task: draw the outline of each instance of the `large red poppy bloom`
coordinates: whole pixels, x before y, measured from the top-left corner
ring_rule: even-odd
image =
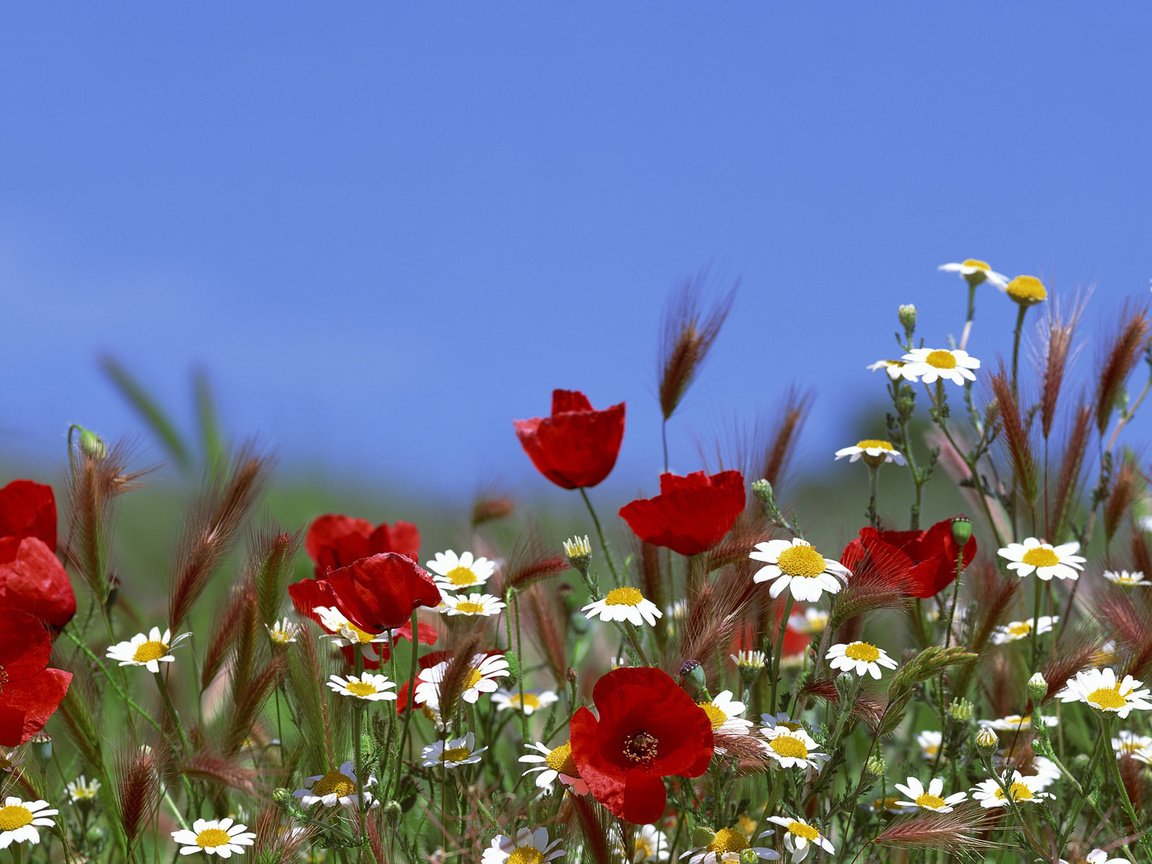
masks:
[[[55,551],[57,543],[57,512],[52,487],[20,478],[0,488],[0,537],[35,537],[41,540],[51,551]]]
[[[289,586],[289,592],[295,606],[302,613],[318,621],[314,610],[321,606],[337,608],[347,619],[362,630],[375,634],[399,628],[409,621],[413,611],[422,606],[436,607],[441,601],[441,595],[430,574],[408,557],[397,553],[382,553],[355,561],[350,565],[329,572],[323,579],[307,579]]]
[[[76,600],[70,580],[63,566],[52,550],[38,538],[30,537],[0,537],[0,605],[23,610],[34,615],[56,628],[64,628],[76,613]]]
[[[592,795],[617,816],[636,825],[658,822],[666,810],[666,793],[663,776],[697,777],[706,772],[714,751],[712,727],[707,715],[665,672],[654,668],[620,668],[599,678],[592,693],[599,717],[586,708],[579,709],[570,721],[570,741],[574,760]]]
[[[42,729],[64,698],[73,673],[47,667],[51,651],[51,637],[40,620],[31,614],[17,609],[0,607],[0,746],[13,747],[25,742]]]
[[[514,421],[515,432],[522,446],[537,469],[548,479],[560,487],[568,489],[593,487],[605,479],[615,465],[623,438],[625,421],[625,404],[621,403],[600,411],[594,410],[586,396],[581,391],[553,390],[552,413],[550,417]]]
[[[947,519],[936,523],[924,531],[879,531],[870,527],[861,528],[858,537],[849,543],[840,559],[844,566],[857,573],[865,567],[869,559],[887,562],[886,566],[900,574],[901,586],[897,587],[908,597],[930,598],[953,582],[957,574],[957,562],[961,549],[952,536],[952,519]],[[977,543],[973,535],[963,547],[962,569],[968,566],[977,553]]]
[[[420,537],[417,525],[399,520],[393,526],[386,523],[375,526],[367,520],[338,514],[326,514],[315,519],[308,529],[305,539],[305,550],[315,564],[316,575],[322,578],[328,571],[347,566],[360,559],[387,552],[396,552],[417,561],[419,553]]]
[[[726,471],[710,476],[701,471],[684,476],[667,473],[660,476],[660,495],[650,499],[638,499],[624,506],[619,513],[638,537],[646,543],[671,549],[683,555],[694,555],[712,548],[726,535],[745,506],[744,478],[739,471]]]

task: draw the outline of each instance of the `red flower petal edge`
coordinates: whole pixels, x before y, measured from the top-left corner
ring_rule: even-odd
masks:
[[[554,389],[551,417],[514,421],[515,432],[523,448],[539,472],[556,485],[568,489],[593,487],[603,481],[614,468],[623,438],[625,422],[625,404],[620,403],[603,410],[595,410],[583,392]]]
[[[636,500],[624,506],[619,513],[638,537],[649,544],[669,548],[683,555],[694,555],[712,548],[726,535],[745,506],[744,478],[739,471],[726,471],[710,476],[700,471],[683,476],[667,473],[660,477],[661,493],[653,498]]]

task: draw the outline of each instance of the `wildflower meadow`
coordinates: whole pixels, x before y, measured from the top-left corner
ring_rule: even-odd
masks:
[[[735,295],[688,284],[665,307],[652,406],[624,405],[611,392],[543,391],[507,424],[540,476],[531,491],[572,500],[563,524],[542,527],[517,507],[516,494],[478,497],[456,548],[430,548],[400,500],[382,525],[357,512],[312,512],[298,524],[272,524],[260,507],[274,474],[263,450],[214,444],[199,492],[181,504],[166,572],[120,571],[137,529],[120,510],[150,479],[131,448],[76,425],[69,429],[59,485],[44,477],[5,477],[0,492],[0,861],[149,864],[190,858],[341,864],[621,864],[792,861],[892,864],[956,862],[1152,863],[1152,586],[1146,445],[1129,428],[1152,387],[1152,327],[1145,305],[1108,299],[1111,330],[1097,335],[1086,385],[1066,374],[1081,341],[1083,301],[969,258],[925,276],[956,296],[953,332],[923,332],[913,304],[891,310],[895,341],[876,336],[872,366],[841,371],[888,406],[826,456],[838,471],[837,506],[797,502],[785,475],[809,406],[799,390],[755,441],[706,456],[687,474],[667,471],[693,451],[689,432],[672,421],[734,310]],[[666,466],[635,501],[614,501],[604,492],[635,410],[660,411],[663,436],[647,444]],[[178,436],[121,368],[117,378],[170,445]],[[980,313],[1015,320],[1010,344],[983,338]]]

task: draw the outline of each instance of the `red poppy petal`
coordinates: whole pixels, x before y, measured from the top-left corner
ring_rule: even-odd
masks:
[[[683,477],[667,473],[660,477],[661,494],[651,499],[639,499],[624,506],[619,513],[638,537],[650,544],[665,547],[684,555],[694,555],[712,548],[726,535],[744,508],[745,496],[743,476],[738,471],[726,471],[710,477],[703,472],[695,472]]]
[[[582,707],[573,716],[570,722],[570,741],[573,759],[577,766],[582,780],[586,782],[592,795],[618,816],[623,810],[624,772],[603,758],[600,729],[597,719],[588,709]]]
[[[594,410],[586,395],[579,391],[574,391],[554,389],[552,400],[552,415],[568,412],[590,412]]]
[[[54,551],[57,545],[57,514],[53,492],[50,486],[23,479],[10,482],[0,490],[0,537],[36,537]]]
[[[25,611],[9,607],[0,607],[0,665],[11,680],[39,673],[47,666],[51,652],[51,637],[40,619]]]
[[[337,595],[339,608],[350,621],[368,632],[379,633],[400,627],[408,620],[415,609],[421,606],[436,607],[441,601],[441,595],[431,576],[411,559],[396,553],[382,553],[356,561],[352,564],[329,573],[326,579]]]
[[[10,710],[23,713],[23,721],[19,740],[4,739],[0,741],[2,746],[15,746],[25,742],[42,729],[53,714],[66,694],[73,676],[71,672],[55,669],[43,669],[31,675],[18,678],[12,677],[0,693],[0,704]],[[0,719],[0,728],[5,724]]]
[[[651,824],[661,819],[665,813],[667,801],[665,785],[661,777],[638,771],[632,771],[627,775],[623,792],[622,806],[619,811],[609,807],[616,815],[633,824]]]
[[[348,565],[357,559],[371,554],[368,541],[374,530],[374,526],[366,520],[339,514],[325,514],[315,519],[309,527],[305,539],[305,551],[315,563],[317,576],[323,576],[328,570]]]
[[[382,524],[375,529],[369,539],[369,545],[371,554],[386,552],[395,552],[415,560],[419,558],[420,534],[416,524],[402,521],[397,521],[394,525]]]
[[[0,539],[0,604],[27,611],[58,628],[64,627],[76,613],[76,601],[70,580],[63,566],[52,550],[37,537]]]

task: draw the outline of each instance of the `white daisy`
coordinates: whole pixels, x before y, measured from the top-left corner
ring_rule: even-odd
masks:
[[[1052,760],[1042,756],[1035,756],[1033,759],[1033,772],[1032,776],[1038,781],[1037,786],[1041,791],[1054,784],[1060,778],[1060,770]]]
[[[359,808],[360,804],[357,793],[357,782],[354,763],[349,761],[342,764],[338,770],[329,771],[325,774],[306,777],[304,781],[306,787],[293,791],[293,797],[297,798],[302,806],[339,806]],[[376,785],[377,781],[376,776],[369,776],[363,785],[365,803],[372,807],[377,805],[368,789]]]
[[[972,370],[980,368],[981,362],[963,350],[917,348],[904,355],[905,364],[900,371],[905,379],[913,382],[920,381],[926,384],[931,384],[941,379],[963,386],[967,381],[975,381],[975,376]]]
[[[793,864],[804,860],[811,851],[813,846],[817,846],[830,854],[835,854],[835,849],[829,840],[821,834],[817,828],[802,819],[777,816],[772,816],[768,820],[787,829],[784,838],[784,845],[791,854]]]
[[[794,612],[789,618],[789,627],[795,632],[808,635],[817,635],[823,633],[827,626],[830,616],[828,611],[809,606],[801,612]]]
[[[1076,580],[1086,559],[1075,554],[1079,551],[1080,545],[1077,541],[1054,546],[1031,537],[1026,539],[1021,543],[1011,543],[1007,546],[998,550],[998,555],[1008,560],[1007,569],[1015,571],[1022,578],[1035,573],[1041,580],[1048,581],[1054,578]]]
[[[1007,286],[1009,280],[1006,276],[992,270],[986,262],[975,259],[968,259],[959,263],[946,263],[938,267],[939,271],[959,273],[973,287],[987,281],[1002,290]]]
[[[654,627],[656,618],[663,617],[663,614],[655,604],[645,598],[638,589],[631,587],[621,587],[610,590],[603,598],[582,607],[581,611],[585,612],[588,618],[599,618],[605,621],[627,621],[636,626],[646,623]]]
[[[837,561],[823,557],[812,545],[801,539],[797,538],[790,541],[778,539],[756,544],[755,550],[748,555],[750,559],[763,562],[767,565],[759,569],[753,577],[754,583],[773,582],[769,592],[771,598],[778,598],[790,585],[793,599],[804,602],[816,602],[826,592],[834,595],[841,590],[842,584],[851,575],[850,571]]]
[[[942,742],[942,732],[935,730],[924,730],[917,734],[916,739],[923,758],[932,761],[936,761]]]
[[[76,780],[66,784],[66,790],[72,804],[90,804],[96,797],[101,787],[99,780],[95,779],[88,781],[84,775],[80,775]]]
[[[887,655],[885,651],[870,643],[859,641],[849,643],[838,643],[830,648],[825,659],[830,660],[830,668],[846,672],[853,672],[862,678],[866,673],[878,681],[881,676],[881,666],[890,669],[897,669],[897,662]]]
[[[219,820],[196,819],[191,830],[185,829],[172,832],[171,837],[181,847],[179,851],[181,855],[188,855],[200,852],[225,858],[229,858],[232,854],[243,855],[246,847],[254,844],[256,836],[255,832],[248,832],[245,825],[234,823],[230,817]]]
[[[754,650],[742,650],[734,654],[730,655],[730,658],[740,671],[758,672],[764,669],[767,664],[767,658],[765,652]]]
[[[566,854],[564,850],[556,848],[560,843],[559,839],[550,841],[546,827],[539,827],[535,829],[524,828],[519,830],[515,836],[497,835],[492,841],[490,847],[484,850],[480,864],[544,864]]]
[[[1141,571],[1132,571],[1123,570],[1119,571],[1104,571],[1103,576],[1112,583],[1124,587],[1144,587],[1152,585],[1152,581],[1145,578],[1145,574]]]
[[[906,785],[897,783],[892,785],[910,800],[896,802],[902,806],[914,807],[940,813],[949,813],[953,811],[955,805],[965,800],[967,796],[964,792],[955,793],[946,797],[942,797],[943,787],[943,781],[940,777],[932,779],[926,790],[919,778],[909,777]]]
[[[876,439],[866,439],[858,441],[855,445],[842,448],[835,452],[836,461],[849,456],[849,462],[856,462],[862,458],[870,467],[876,467],[886,462],[893,462],[899,465],[904,465],[904,458],[888,441]]]
[[[1049,793],[1042,791],[1040,778],[1025,776],[1015,770],[1009,779],[1005,776],[1005,784],[1008,788],[1008,794],[1015,803],[1036,803],[1045,798],[1054,797]],[[1009,806],[1008,797],[996,779],[990,778],[981,782],[971,789],[973,801],[979,802],[982,808],[991,808]]]
[[[273,622],[271,625],[265,625],[271,641],[276,644],[283,645],[296,642],[302,630],[301,625],[288,618],[284,618]]]
[[[740,716],[745,710],[744,703],[734,700],[732,692],[725,689],[709,701],[698,703],[710,720],[713,732],[717,734],[734,735],[746,735],[752,726],[752,722]]]
[[[539,774],[534,781],[535,785],[546,794],[552,791],[557,780],[569,787],[574,794],[586,794],[588,790],[587,784],[580,778],[578,769],[572,756],[571,747],[569,742],[550,748],[541,742],[536,742],[528,747],[530,752],[526,755],[519,757],[518,762],[537,765],[523,771],[523,777],[533,773]],[[532,750],[539,751],[533,754]]]
[[[1116,738],[1112,738],[1112,746],[1118,759],[1127,756],[1147,764],[1152,764],[1152,736],[1139,735],[1127,730],[1121,730]]]
[[[438,610],[449,616],[482,616],[486,617],[497,615],[504,609],[506,604],[493,595],[478,593],[472,593],[465,598],[458,595],[442,594],[442,603]]]
[[[807,767],[818,769],[821,762],[827,760],[828,756],[817,752],[819,745],[807,732],[799,728],[794,729],[781,724],[771,728],[761,728],[760,733],[766,740],[765,752],[783,768],[798,767]]]
[[[398,695],[393,691],[396,685],[387,679],[385,675],[365,672],[360,675],[350,675],[345,678],[338,675],[332,675],[327,683],[328,687],[341,695],[369,701],[395,700]]]
[[[435,554],[435,560],[426,562],[427,569],[436,575],[434,580],[438,587],[452,591],[458,591],[463,589],[477,587],[485,584],[495,572],[496,564],[485,557],[474,557],[472,552],[467,551],[458,556],[453,550]]]
[[[171,650],[183,641],[190,637],[190,633],[181,634],[173,640],[169,629],[162,631],[157,627],[152,627],[148,634],[138,634],[128,641],[118,643],[109,647],[105,656],[117,661],[119,666],[145,666],[150,672],[157,673],[161,662],[173,662],[175,658],[170,654]]]
[[[574,567],[582,566],[586,567],[592,554],[592,548],[588,535],[581,536],[577,535],[567,540],[563,541],[562,546],[565,556]]]
[[[668,861],[670,856],[670,846],[667,836],[654,825],[643,825],[633,832],[632,843],[632,853],[628,854],[619,843],[620,838],[617,836],[618,854],[627,862],[631,864],[658,864],[658,862]]]
[[[535,712],[556,703],[559,698],[555,692],[547,690],[541,691],[526,691],[521,695],[518,691],[498,690],[493,694],[492,699],[498,710],[520,710],[527,716],[531,716]]]
[[[1113,668],[1095,668],[1078,672],[1075,678],[1069,680],[1064,688],[1055,695],[1064,702],[1082,701],[1100,712],[1116,713],[1122,720],[1133,710],[1152,710],[1151,691],[1146,688],[1141,689],[1143,683],[1127,674],[1119,682]]]
[[[471,667],[460,696],[466,703],[475,704],[483,693],[494,693],[498,688],[497,679],[510,676],[507,659],[499,655],[478,654],[472,658]],[[426,704],[439,708],[440,700],[440,688],[449,665],[450,661],[444,661],[421,671],[418,675],[414,698],[415,704]]]
[[[688,859],[688,864],[734,864],[744,859],[744,853],[751,851],[761,860],[771,861],[779,859],[779,854],[770,848],[759,846],[753,847],[744,834],[735,828],[724,828],[714,833],[710,842],[706,845],[689,849],[679,856],[681,860]],[[770,830],[760,835],[760,837],[771,836],[774,832]]]
[[[991,720],[985,719],[979,720],[979,725],[1000,731],[1009,731],[1014,732],[1024,730],[1030,730],[1032,726],[1032,716],[1012,714],[1001,718]],[[1046,727],[1056,727],[1059,723],[1059,719],[1054,716],[1046,716],[1042,718]]]
[[[1130,859],[1120,857],[1112,858],[1108,858],[1108,853],[1101,849],[1093,849],[1082,859],[1075,859],[1077,861],[1069,862],[1064,859],[1059,859],[1059,864],[1091,864],[1131,864]]]
[[[338,646],[361,645],[364,658],[376,659],[377,655],[370,645],[375,644],[389,644],[392,640],[392,632],[371,633],[362,629],[350,621],[338,608],[320,606],[313,610],[319,619],[322,627],[335,637],[332,642]]]
[[[1020,621],[1014,621],[994,629],[991,640],[995,644],[1004,644],[1029,638],[1032,632],[1033,620],[1029,619]],[[1059,616],[1040,616],[1036,621],[1036,634],[1041,635],[1051,631],[1055,623],[1059,621]]]
[[[480,754],[488,749],[487,747],[475,748],[475,733],[469,732],[461,738],[444,741],[437,741],[423,748],[421,754],[423,767],[435,767],[456,768],[466,765],[480,763]]]
[[[871,364],[866,368],[870,371],[877,371],[881,369],[885,370],[889,378],[894,381],[899,380],[903,377],[902,369],[904,365],[904,361],[885,359]]]
[[[40,840],[38,828],[54,828],[55,823],[51,816],[57,815],[59,810],[49,808],[48,802],[41,800],[27,801],[11,796],[5,798],[0,810],[0,849],[6,849],[14,843],[28,843],[34,845],[39,844]]]

